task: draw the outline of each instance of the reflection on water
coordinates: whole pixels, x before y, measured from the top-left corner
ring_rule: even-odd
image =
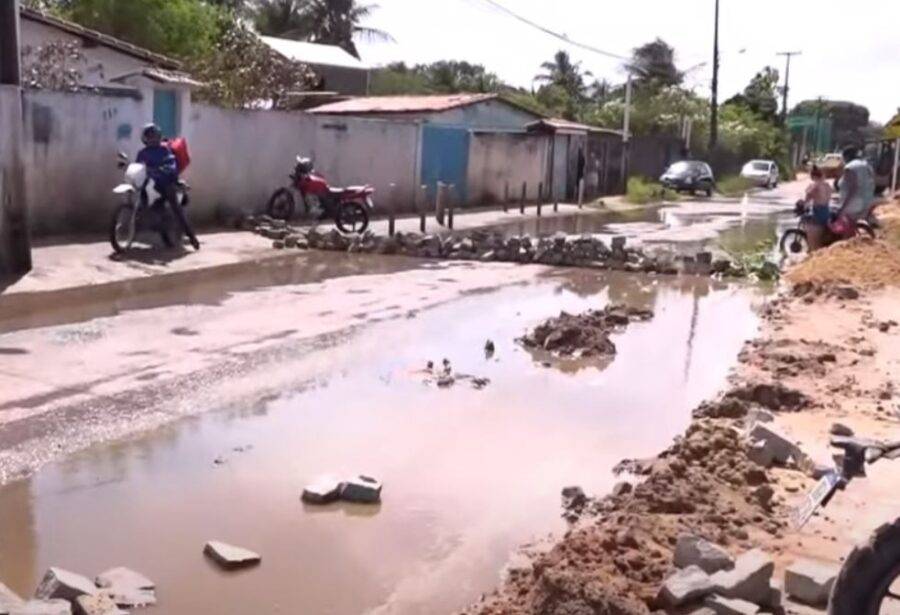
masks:
[[[501,567],[514,549],[536,535],[565,529],[559,517],[559,490],[576,483],[590,492],[603,492],[612,486],[611,467],[622,458],[647,456],[667,445],[688,423],[690,408],[719,389],[743,341],[754,333],[753,291],[688,277],[668,279],[558,269],[527,285],[471,295],[410,319],[374,325],[341,347],[322,351],[322,364],[335,366],[315,387],[284,393],[249,408],[226,408],[165,427],[135,441],[95,447],[67,461],[49,465],[30,480],[0,488],[3,527],[0,578],[21,593],[30,593],[46,566],[58,565],[91,575],[109,567],[127,564],[158,582],[159,612],[234,615],[252,613],[445,613],[468,603],[496,585]],[[550,315],[601,307],[611,300],[655,310],[653,321],[635,324],[614,337],[619,353],[607,369],[568,374],[537,365],[513,340]],[[361,472],[379,477],[385,484],[381,508],[334,506],[316,511],[300,504],[302,486],[325,472],[341,475]],[[225,575],[203,560],[202,545],[211,538],[236,543],[263,554],[261,568]],[[480,392],[464,386],[442,390],[422,384],[419,369],[446,356],[459,371],[490,378],[491,384]],[[488,360],[483,352],[486,338],[495,341],[496,353]]]

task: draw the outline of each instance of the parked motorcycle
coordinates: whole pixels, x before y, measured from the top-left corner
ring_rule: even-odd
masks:
[[[124,169],[124,182],[118,185],[113,191],[116,195],[122,195],[124,201],[118,205],[113,214],[110,227],[110,243],[116,253],[122,253],[130,249],[141,233],[157,233],[168,248],[180,241],[180,235],[174,241],[170,233],[172,226],[165,196],[158,192],[149,180],[146,164],[130,162],[128,156],[120,152],[118,167]],[[189,204],[188,185],[180,180],[177,189],[180,206],[185,207]]]
[[[368,227],[371,212],[374,208],[373,196],[375,191],[370,185],[341,188],[332,188],[324,177],[316,172],[311,159],[298,156],[294,170],[290,175],[292,182],[290,187],[279,188],[270,198],[267,209],[270,216],[277,219],[288,220],[294,216],[296,207],[295,191],[299,194],[303,217],[319,220],[333,220],[341,232],[348,233],[363,233]]]
[[[876,529],[868,542],[855,548],[845,560],[832,588],[828,611],[829,615],[886,615],[900,612],[900,518]],[[794,522],[798,528],[806,524],[816,511],[828,505],[838,491],[846,489],[853,478],[866,478],[865,466],[883,459],[894,460],[900,458],[900,441],[886,442],[854,437],[836,437],[831,440],[831,445],[842,450],[843,456],[839,466],[825,475],[796,511]]]
[[[809,225],[817,224],[808,211],[804,201],[798,201],[795,207],[795,213],[799,218],[797,227],[786,230],[782,235],[779,244],[780,249],[783,255],[789,257],[805,256],[810,250],[808,231]],[[875,219],[872,213],[868,219],[856,221],[856,233],[875,238],[874,226],[871,221]],[[824,240],[825,245],[831,245],[842,238],[826,228]]]

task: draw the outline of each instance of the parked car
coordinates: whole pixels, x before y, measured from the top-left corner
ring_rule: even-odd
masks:
[[[692,193],[699,191],[705,192],[707,196],[712,196],[715,180],[712,170],[707,163],[700,161],[680,161],[671,165],[660,178],[661,185],[679,192],[684,191]]]
[[[777,165],[774,161],[768,160],[751,160],[744,165],[741,172],[741,177],[745,178],[755,183],[756,185],[768,188],[773,188],[778,185],[779,177],[779,170]]]

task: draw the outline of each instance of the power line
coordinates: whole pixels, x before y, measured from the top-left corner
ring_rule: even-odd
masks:
[[[567,36],[552,30],[533,21],[513,11],[495,0],[482,0],[486,3],[507,15],[527,25],[568,44],[603,56],[624,61],[630,61],[629,57],[600,49],[588,44],[579,42],[571,39]]]

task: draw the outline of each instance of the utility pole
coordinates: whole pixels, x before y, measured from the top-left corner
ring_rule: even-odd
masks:
[[[630,143],[631,139],[630,128],[630,120],[632,100],[633,81],[632,80],[633,76],[631,70],[629,69],[626,86],[625,99],[625,105],[623,123],[623,140],[621,166],[622,193],[627,192],[629,169],[630,171]]]
[[[711,90],[711,108],[709,149],[712,150],[717,145],[718,137],[718,84],[719,62],[719,0],[715,0],[714,50],[713,65],[713,74]]]
[[[796,55],[801,55],[802,51],[789,51],[787,52],[783,52],[777,53],[777,55],[786,57],[785,84],[783,90],[783,98],[782,121],[786,121],[788,110],[789,85],[791,58]]]

